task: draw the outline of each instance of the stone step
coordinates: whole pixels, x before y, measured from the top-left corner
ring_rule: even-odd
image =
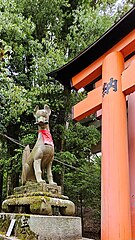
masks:
[[[67,240],[65,239],[72,240],[82,240],[81,218],[77,217],[65,216],[54,216],[36,215],[28,214],[4,213],[0,213],[0,230],[6,235],[7,232],[11,222],[14,218],[16,221],[14,227],[14,232],[16,237],[21,238],[21,235],[25,240],[25,236],[28,240],[27,235],[33,236],[33,239],[38,240]]]

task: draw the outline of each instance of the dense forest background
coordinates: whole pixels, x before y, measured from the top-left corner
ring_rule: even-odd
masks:
[[[76,215],[81,215],[83,223],[83,231],[84,235],[93,236],[92,234],[100,232],[100,166],[101,158],[97,155],[92,154],[91,147],[100,142],[100,130],[92,123],[96,121],[94,115],[90,118],[89,123],[74,123],[71,118],[71,109],[74,104],[85,96],[86,92],[76,92],[65,88],[58,82],[53,79],[48,78],[46,74],[56,69],[66,63],[91,44],[96,40],[132,7],[135,2],[134,0],[65,0],[0,0],[0,103],[1,116],[0,131],[0,204],[7,194],[11,194],[14,187],[21,185],[21,158],[24,147],[28,144],[33,147],[37,137],[37,128],[34,124],[33,110],[37,104],[41,108],[47,103],[53,111],[50,120],[51,131],[55,144],[55,160],[53,166],[53,171],[56,182],[61,185],[65,195],[67,194],[75,203],[77,207]]]

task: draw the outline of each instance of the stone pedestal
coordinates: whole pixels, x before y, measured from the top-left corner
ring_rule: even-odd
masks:
[[[14,219],[16,220],[14,228],[11,235],[15,236],[20,239],[35,240],[81,240],[82,238],[81,224],[81,220],[79,217],[59,216],[44,216],[38,215],[20,214],[0,213],[0,226],[1,232],[3,232],[5,235],[9,227],[11,220]]]
[[[14,189],[14,191],[13,195],[9,196],[4,200],[2,204],[2,208],[4,212],[15,213],[37,214],[44,215],[58,215],[69,216],[74,215],[75,211],[75,206],[73,202],[68,199],[68,197],[61,194],[61,187],[56,185],[51,185],[44,183],[28,183],[24,186],[18,187]]]

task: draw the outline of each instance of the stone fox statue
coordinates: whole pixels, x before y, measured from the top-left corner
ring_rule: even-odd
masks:
[[[49,117],[51,113],[50,107],[46,105],[45,104],[44,109],[40,110],[38,106],[36,107],[34,111],[34,115],[36,119],[36,123],[34,123],[38,125],[38,138],[36,143],[31,153],[30,154],[30,149],[27,145],[23,153],[22,162],[22,182],[23,186],[27,181],[34,181],[39,183],[44,182],[46,181],[41,177],[43,177],[45,169],[46,167],[48,182],[52,185],[57,184],[53,182],[52,170],[51,170],[53,158],[54,158],[54,146],[51,134],[49,128]]]

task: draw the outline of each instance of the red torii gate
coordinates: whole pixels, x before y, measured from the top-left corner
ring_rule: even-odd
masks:
[[[101,240],[135,240],[135,7],[133,7],[124,17],[97,41],[72,61],[63,67],[49,74],[49,75],[54,77],[68,87],[71,79],[71,86],[78,90],[83,87],[87,89],[95,88],[88,93],[87,98],[77,104],[73,108],[73,119],[78,121],[101,109],[102,107],[102,149],[101,196]],[[128,94],[128,132],[127,129],[127,120],[126,97]]]

